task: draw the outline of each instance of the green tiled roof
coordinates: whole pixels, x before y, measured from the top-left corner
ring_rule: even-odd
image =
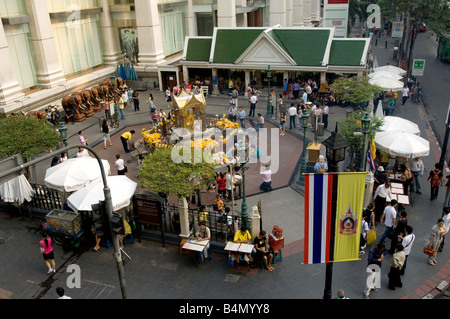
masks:
[[[186,60],[191,61],[208,61],[209,59],[211,48],[212,38],[190,38],[187,45]]]
[[[234,63],[241,55],[263,31],[263,29],[256,28],[249,28],[245,29],[217,29],[215,46],[214,50],[213,63]]]
[[[360,65],[366,42],[365,41],[351,40],[342,40],[334,39],[331,46],[330,50],[329,65],[335,65],[356,66],[360,66]]]
[[[298,65],[309,66],[321,66],[330,34],[330,30],[326,29],[322,30],[319,29],[315,30],[307,29],[309,30],[281,29],[274,28],[269,34],[281,47],[284,50],[289,54]]]

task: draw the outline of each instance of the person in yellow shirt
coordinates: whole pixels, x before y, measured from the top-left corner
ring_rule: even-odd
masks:
[[[236,232],[233,241],[235,243],[242,243],[249,244],[251,240],[251,235],[246,226],[242,225],[239,231]],[[239,252],[231,252],[231,259],[233,262],[235,261],[239,262],[240,254]],[[249,257],[248,254],[244,254],[243,258],[247,263],[248,265],[249,261]]]
[[[136,131],[132,130],[131,131],[123,133],[120,138],[122,142],[125,153],[129,153],[130,152],[128,148],[128,141],[131,140],[132,135],[136,133],[134,132]]]

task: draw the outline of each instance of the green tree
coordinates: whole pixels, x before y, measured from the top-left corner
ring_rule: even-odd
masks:
[[[5,158],[20,153],[25,161],[30,158],[38,155],[50,150],[60,142],[60,137],[53,127],[46,120],[33,117],[27,118],[21,115],[13,115],[0,119],[0,158]]]
[[[348,78],[341,77],[337,79],[331,84],[331,88],[335,93],[336,97],[340,100],[346,102],[350,102],[356,104],[364,103],[369,101],[382,92],[381,88],[368,82],[369,79],[365,76],[358,79],[356,75],[352,77]]]
[[[380,0],[378,3],[381,9],[383,17],[387,23],[398,19],[398,16],[403,16],[404,24],[404,30],[401,48],[401,56],[405,58],[407,63],[407,77],[409,77],[412,63],[412,54],[417,33],[417,29],[423,21],[431,29],[438,33],[445,32],[450,26],[450,9],[445,5],[447,1],[445,0]]]
[[[361,119],[365,116],[365,111],[361,110],[356,110],[350,114],[341,121],[338,121],[339,125],[339,134],[347,140],[350,145],[351,150],[356,153],[360,153],[362,145],[363,137],[354,134],[354,132],[361,132]],[[367,141],[371,141],[377,131],[379,131],[384,122],[384,120],[375,117],[369,116],[371,120],[370,128],[367,137]]]
[[[192,163],[175,163],[172,159],[172,148],[157,148],[152,154],[146,157],[139,169],[139,179],[141,184],[155,193],[161,192],[170,196],[188,197],[194,194],[197,189],[202,188],[206,188],[209,181],[215,177],[215,164],[208,163],[204,161],[201,163],[194,163],[192,151]]]

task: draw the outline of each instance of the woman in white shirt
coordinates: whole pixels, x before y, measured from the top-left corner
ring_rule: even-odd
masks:
[[[116,154],[116,158],[115,165],[118,171],[118,175],[125,175],[126,171],[125,165],[124,164],[124,160],[120,158],[120,154]]]

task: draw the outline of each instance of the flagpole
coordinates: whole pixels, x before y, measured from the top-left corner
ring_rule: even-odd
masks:
[[[326,263],[326,268],[325,287],[324,292],[323,299],[332,299],[332,280],[333,266],[333,262],[330,262]]]

